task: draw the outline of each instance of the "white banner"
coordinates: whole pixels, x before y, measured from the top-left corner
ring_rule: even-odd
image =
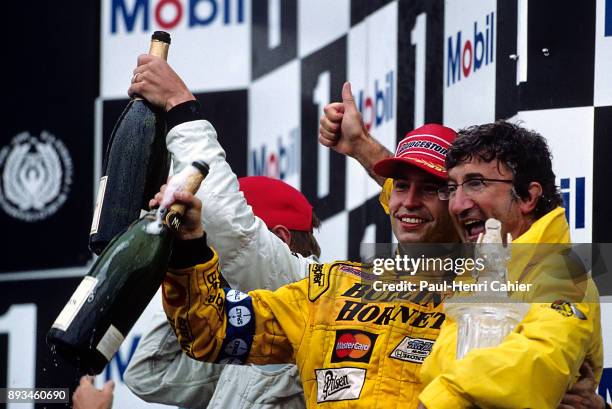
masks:
[[[281,179],[300,190],[301,142],[300,127],[300,66],[297,60],[264,76],[252,83],[249,92],[249,126],[248,175],[262,175]]]
[[[308,55],[346,34],[350,27],[350,0],[298,0],[298,53],[301,58]],[[275,2],[280,2],[283,0],[269,0],[269,4]]]
[[[468,2],[460,0],[446,0],[445,5],[444,40],[444,70],[443,83],[444,93],[443,124],[455,129],[475,124],[495,121],[496,48],[497,20],[496,0],[484,0],[476,2]]]
[[[612,105],[612,9],[612,5],[609,0],[606,8],[606,0],[597,0],[595,47],[595,67],[594,90],[594,106],[603,106]]]
[[[172,40],[167,60],[190,88],[195,91],[212,91],[245,88],[250,81],[250,1],[246,0],[102,0],[100,74],[100,94],[104,99],[125,97],[139,54],[147,54],[152,32],[159,30],[170,32]]]
[[[553,155],[553,169],[557,178],[557,185],[561,187],[561,191],[569,219],[571,239],[575,243],[590,243],[592,239],[592,211],[593,171],[593,133],[594,111],[592,107],[557,109],[535,111],[523,111],[511,120],[522,120],[524,127],[535,130],[545,137]]]
[[[352,28],[348,36],[348,79],[351,83],[354,100],[362,115],[365,126],[374,137],[391,151],[395,151],[397,105],[397,31],[398,7],[397,2],[392,2]],[[346,198],[346,208],[350,210],[363,203],[365,199],[380,192],[380,187],[365,172],[358,162],[351,159],[346,161],[347,169]]]

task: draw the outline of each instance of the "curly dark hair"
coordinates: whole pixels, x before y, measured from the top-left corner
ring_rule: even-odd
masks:
[[[546,141],[540,134],[504,120],[499,120],[493,123],[472,126],[459,130],[457,138],[452,145],[446,158],[446,166],[448,170],[475,157],[485,162],[490,162],[496,159],[510,168],[513,174],[513,183],[516,194],[523,199],[529,199],[528,187],[531,182],[538,182],[542,186],[543,192],[536,205],[533,214],[536,220],[563,203],[562,197],[555,183],[555,175],[552,169],[552,156]]]

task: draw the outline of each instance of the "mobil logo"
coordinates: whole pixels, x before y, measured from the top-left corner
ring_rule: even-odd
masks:
[[[461,80],[462,76],[466,78],[472,74],[494,62],[495,51],[494,47],[495,43],[495,13],[492,12],[485,15],[482,19],[474,21],[472,30],[466,31],[459,30],[454,36],[449,36],[447,40],[447,79],[446,86],[448,87]]]
[[[560,178],[560,184],[559,184],[562,197],[564,203],[566,219],[571,226],[576,229],[581,229],[585,228],[585,209],[586,201],[585,197],[586,189],[586,177],[577,177],[575,178]],[[571,211],[572,207],[575,210],[573,215]]]
[[[394,89],[395,91],[394,71],[391,70],[385,74],[383,82],[379,79],[374,79],[374,91],[373,95],[368,95],[363,90],[359,90],[357,94],[357,106],[362,115],[365,127],[368,131],[373,127],[377,127],[393,118],[394,112]]]
[[[300,165],[299,158],[299,145],[300,141],[299,136],[300,132],[299,128],[294,128],[290,130],[287,139],[280,136],[276,137],[276,143],[271,144],[265,143],[256,148],[251,150],[249,155],[248,170],[249,175],[258,176],[266,176],[284,180],[290,176],[298,174]]]
[[[179,27],[188,28],[207,26],[214,24],[230,25],[243,24],[245,20],[244,13],[244,0],[111,0],[110,19],[110,34],[116,34],[122,26],[126,33],[131,33],[135,31],[148,32],[154,29],[171,30]]]

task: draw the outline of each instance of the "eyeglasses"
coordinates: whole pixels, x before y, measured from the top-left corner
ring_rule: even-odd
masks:
[[[477,178],[469,179],[459,184],[450,183],[441,187],[436,191],[440,200],[448,200],[453,197],[460,186],[463,188],[464,193],[468,196],[482,192],[487,187],[487,183],[491,182],[508,183],[513,183],[513,179],[499,179]]]

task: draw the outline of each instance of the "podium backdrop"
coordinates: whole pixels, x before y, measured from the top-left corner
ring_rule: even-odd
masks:
[[[0,387],[73,386],[77,375],[48,354],[43,336],[92,260],[86,244],[103,153],[113,125],[127,101],[126,93],[137,56],[147,51],[151,33],[156,30],[170,31],[172,39],[168,60],[200,100],[207,118],[216,128],[229,161],[238,175],[265,175],[280,178],[300,189],[311,201],[324,224],[318,234],[324,261],[358,257],[360,243],[389,242],[392,236],[387,218],[377,202],[379,188],[356,163],[317,144],[318,120],[326,103],[339,100],[343,81],[350,80],[356,102],[371,133],[391,150],[407,131],[427,122],[439,122],[456,129],[501,118],[515,119],[546,137],[553,153],[553,165],[562,193],[574,243],[612,242],[612,219],[608,214],[611,200],[609,160],[612,146],[612,0],[538,2],[523,0],[363,0],[101,0],[100,4],[81,2],[20,13],[36,17],[36,30],[14,24],[31,51],[43,45],[42,55],[17,49],[10,62],[20,83],[9,85],[15,104],[0,133],[0,222],[4,233],[0,280]],[[122,383],[122,373],[146,325],[146,313],[98,382],[111,377],[118,383],[115,407],[153,407],[132,396]],[[601,288],[605,347],[605,372],[598,392],[612,399],[612,290]]]

